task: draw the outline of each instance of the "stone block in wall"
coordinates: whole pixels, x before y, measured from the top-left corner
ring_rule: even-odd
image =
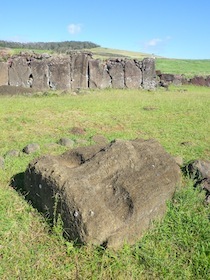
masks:
[[[210,87],[210,76],[207,76],[206,79],[206,86],[209,87]]]
[[[75,53],[70,56],[71,62],[71,87],[72,89],[83,88],[88,88],[88,62],[90,58],[91,57],[87,54],[83,53]]]
[[[89,72],[88,70],[89,76],[89,88],[101,88],[99,89],[107,88],[111,86],[111,78],[109,74],[108,73],[107,65],[101,61],[100,60],[90,59],[89,62]]]
[[[52,58],[48,60],[49,78],[48,84],[49,82],[49,87],[53,89],[69,89],[71,88],[70,71],[70,58],[71,57],[67,56],[58,57],[60,56]]]
[[[121,61],[115,60],[111,60],[109,61],[108,61],[107,65],[110,77],[111,77],[112,85],[113,88],[124,88],[125,86],[124,68],[124,63]]]
[[[5,62],[0,62],[0,86],[7,85],[8,85],[8,64]]]
[[[202,76],[196,76],[191,79],[190,80],[190,84],[192,84],[198,86],[206,86],[206,79]]]
[[[10,61],[9,72],[9,85],[14,86],[30,87],[31,85],[30,86],[31,69],[29,65],[29,61],[24,57],[20,57],[14,58]]]
[[[140,88],[142,84],[142,72],[139,66],[137,65],[136,65],[135,61],[131,60],[126,60],[125,63],[125,69],[124,67],[125,75],[125,86],[128,88]]]
[[[32,88],[34,88],[38,90],[42,90],[50,88],[49,87],[49,78],[47,61],[46,59],[40,60],[35,59],[31,61],[30,66],[31,64],[31,68],[32,76],[31,75],[32,82]]]
[[[157,84],[156,77],[155,64],[155,60],[152,58],[144,58],[142,62],[142,71],[143,79],[142,84],[144,89],[150,90],[155,89],[155,88]]]

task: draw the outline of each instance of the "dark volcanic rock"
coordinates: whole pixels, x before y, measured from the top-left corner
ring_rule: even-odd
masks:
[[[53,58],[48,61],[49,73],[49,84],[50,88],[55,89],[65,89],[63,90],[69,89],[71,88],[70,71],[70,60],[69,56],[63,56],[61,57],[57,57]]]
[[[180,180],[180,169],[170,155],[166,153],[157,141],[153,140],[139,140],[130,141],[115,141],[105,146],[95,145],[87,147],[82,147],[71,150],[61,156],[45,156],[35,160],[31,163],[25,173],[25,188],[28,194],[28,198],[39,211],[47,212],[47,216],[55,220],[57,215],[60,214],[63,222],[64,230],[68,239],[77,241],[83,243],[89,243],[117,248],[127,242],[131,244],[137,241],[153,219],[163,216],[166,208],[166,200],[171,199]]]
[[[112,83],[112,87],[115,88],[123,88],[125,87],[124,72],[124,66],[122,61],[116,60],[110,60],[107,65],[108,71],[111,78]]]
[[[126,60],[125,63],[125,86],[128,88],[140,88],[142,85],[142,72],[140,68],[136,64],[133,60]]]
[[[78,53],[80,54],[72,54],[70,58],[71,70],[71,87],[72,89],[83,88],[88,88],[88,62],[90,58],[91,57],[87,54],[83,53]]]
[[[89,60],[89,87],[92,88],[99,88],[104,89],[102,88],[107,88],[111,87],[111,78],[108,72],[107,65],[101,61],[99,60],[98,60],[93,59]]]
[[[9,68],[9,80],[8,84],[11,86],[18,86],[25,87],[29,87],[31,86],[30,81],[31,74],[31,69],[29,64],[26,58],[21,56],[13,59]]]
[[[8,157],[6,156],[13,157],[18,157],[20,155],[20,151],[16,150],[11,150],[7,152],[5,156]]]
[[[185,173],[189,174],[189,176],[193,179],[195,183],[195,187],[199,186],[206,191],[206,200],[209,204],[210,200],[210,161],[204,160],[196,160],[188,164],[184,167]]]
[[[85,133],[85,129],[84,129],[80,127],[73,127],[70,131],[71,134],[78,135],[84,135]]]
[[[39,150],[40,148],[39,144],[35,143],[30,143],[32,144],[29,144],[25,147],[23,148],[23,152],[27,154],[30,154],[35,152]]]
[[[145,58],[144,60],[143,58],[142,64],[143,82],[143,88],[149,90],[154,90],[157,85],[156,73],[155,68],[155,60],[152,58]]]
[[[204,77],[200,76],[196,76],[194,77],[191,79],[190,79],[189,83],[194,85],[201,86],[206,86],[206,81]]]
[[[41,90],[48,89],[49,87],[49,71],[46,59],[42,60],[39,60],[35,59],[31,61],[30,65],[32,74],[31,79],[32,77],[32,87],[36,89]]]
[[[66,137],[62,138],[61,138],[58,143],[63,146],[65,146],[71,148],[74,146],[74,141],[68,138],[64,138]]]

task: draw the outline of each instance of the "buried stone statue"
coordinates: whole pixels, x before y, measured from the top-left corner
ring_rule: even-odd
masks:
[[[55,221],[59,214],[63,222],[63,229],[67,238],[83,244],[89,243],[114,248],[118,248],[125,243],[132,244],[138,240],[142,234],[149,226],[151,221],[164,215],[166,207],[166,201],[172,198],[176,188],[180,183],[181,174],[180,169],[174,160],[162,147],[156,140],[147,140],[137,139],[132,141],[118,140],[102,145],[98,144],[91,146],[72,149],[59,156],[43,156],[30,163],[25,173],[25,188],[28,193],[27,197],[38,210],[45,213]]]

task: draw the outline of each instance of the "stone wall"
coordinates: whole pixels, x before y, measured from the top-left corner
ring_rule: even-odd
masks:
[[[124,59],[115,59],[104,61],[93,59],[90,53],[73,53],[69,55],[56,56],[42,55],[35,55],[24,54],[10,58],[7,63],[0,63],[0,86],[2,85],[19,86],[27,88],[33,88],[38,90],[53,89],[63,89],[94,88],[133,88],[154,89],[156,85],[155,60],[151,58],[146,58],[141,61]]]
[[[171,84],[178,86],[184,85],[188,85],[203,86],[210,87],[210,76],[202,77],[204,76],[195,76],[191,78],[187,78],[183,75],[166,74],[160,73],[162,72],[158,70],[156,71],[157,81],[157,85],[165,87],[167,87]]]

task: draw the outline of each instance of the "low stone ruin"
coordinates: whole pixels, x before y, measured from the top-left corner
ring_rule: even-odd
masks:
[[[183,75],[178,75],[162,73],[158,70],[156,71],[157,81],[157,85],[158,85],[162,87],[168,88],[169,85],[172,84],[176,86],[187,85],[203,86],[210,87],[210,76],[202,77],[204,76],[195,76],[191,78],[187,78]]]
[[[193,178],[194,183],[194,187],[198,187],[205,191],[206,193],[206,201],[209,205],[210,201],[210,161],[206,160],[198,159],[199,160],[195,160],[189,163],[183,168],[185,173],[185,174],[189,175],[192,180]]]
[[[59,156],[46,155],[32,161],[26,170],[24,184],[28,199],[39,211],[43,212],[54,221],[60,216],[63,222],[64,233],[67,238],[83,244],[88,243],[109,247],[118,248],[125,243],[133,244],[138,240],[154,219],[162,217],[166,209],[166,201],[171,199],[177,187],[180,183],[180,169],[173,158],[168,154],[156,140],[147,140],[137,139],[131,141],[117,140],[107,144],[100,144],[72,149]]]
[[[156,85],[155,63],[153,58],[146,58],[141,61],[124,59],[113,59],[104,61],[93,59],[91,54],[75,52],[68,55],[59,55],[55,56],[43,55],[34,55],[24,54],[10,58],[7,62],[0,62],[0,86],[7,85],[28,88],[33,88],[37,90],[56,89],[68,90],[82,88],[86,89],[87,88],[133,88],[154,89]]]

